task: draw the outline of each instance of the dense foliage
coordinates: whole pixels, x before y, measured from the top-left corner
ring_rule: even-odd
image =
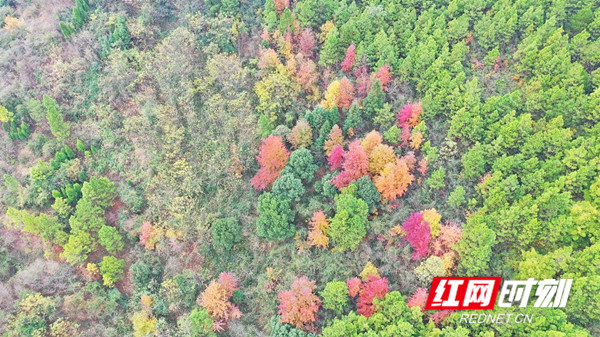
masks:
[[[600,336],[600,63],[600,3],[592,0],[457,0],[415,1],[283,0],[39,1],[0,0],[0,125],[0,293],[0,335],[5,336],[377,336]],[[534,313],[534,324],[459,324],[460,313],[423,310],[428,287],[434,276],[501,276],[509,279],[574,278],[569,303],[565,309],[497,308],[493,311]]]

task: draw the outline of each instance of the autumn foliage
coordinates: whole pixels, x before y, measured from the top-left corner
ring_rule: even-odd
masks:
[[[251,183],[254,188],[258,190],[264,190],[271,186],[274,181],[279,177],[280,171],[284,168],[289,156],[289,152],[284,145],[281,137],[272,135],[265,139],[259,150],[259,154],[256,158],[260,166],[260,168],[255,176],[251,179]]]
[[[440,232],[436,239],[432,242],[431,249],[432,254],[437,256],[441,256],[450,251],[453,250],[453,246],[459,242],[462,235],[462,230],[460,227],[450,224],[452,225],[447,225],[441,226]]]
[[[357,92],[358,97],[363,98],[366,96],[369,90],[371,83],[370,78],[369,80],[367,68],[364,64],[356,67],[354,74],[356,78],[356,82]]]
[[[369,261],[365,266],[362,271],[361,270],[360,276],[362,280],[366,281],[372,276],[380,277],[380,275],[375,265]]]
[[[382,173],[386,165],[392,163],[396,162],[396,156],[394,151],[392,147],[388,145],[384,144],[379,144],[373,148],[369,155],[369,170],[372,174],[376,175]]]
[[[150,222],[144,222],[139,230],[139,238],[140,244],[144,246],[147,250],[154,250],[155,246],[159,232]]]
[[[425,308],[427,299],[429,295],[427,289],[423,288],[419,288],[408,298],[407,305],[409,307],[418,307],[423,312],[425,312]],[[434,322],[437,326],[440,324],[442,320],[449,316],[453,312],[449,310],[437,310],[433,312],[430,312],[429,316],[430,320]]]
[[[333,181],[332,184],[341,189],[349,185],[353,181],[367,174],[368,174],[368,156],[357,139],[349,144],[348,151],[344,155],[344,160],[342,164],[342,169],[343,169]]]
[[[349,295],[352,297],[356,297],[360,291],[362,283],[361,279],[357,277],[355,277],[346,281],[346,284],[349,291]]]
[[[237,288],[237,281],[233,275],[229,273],[221,273],[219,276],[219,281],[211,281],[211,282],[200,296],[197,303],[204,308],[215,320],[215,330],[220,330],[224,325],[225,327],[230,319],[241,317],[241,313],[237,306],[231,303],[230,299]]]
[[[416,292],[408,298],[408,299],[407,303],[408,307],[419,307],[423,312],[425,309],[425,307],[428,295],[427,289],[423,288],[418,288]]]
[[[390,82],[392,78],[392,77],[389,66],[386,65],[381,67],[378,71],[375,76],[376,79],[379,79],[380,83],[381,83],[382,89],[385,93],[388,89],[388,87],[387,87]]]
[[[414,178],[405,159],[397,159],[395,163],[390,163],[386,164],[382,171],[380,176],[375,177],[374,182],[383,199],[390,201],[396,200],[399,197],[403,196]]]
[[[328,86],[326,91],[324,95],[324,99],[320,103],[323,109],[328,110],[336,106],[337,106],[340,89],[340,81],[336,80],[331,82]]]
[[[295,78],[297,83],[301,85],[304,90],[308,90],[317,82],[318,78],[317,70],[316,65],[312,60],[302,60],[296,74]]]
[[[299,38],[298,46],[301,53],[310,58],[311,57],[313,56],[313,50],[315,46],[316,42],[316,39],[310,28],[306,28],[301,34]]]
[[[344,77],[340,82],[338,91],[337,104],[339,108],[349,109],[354,99],[355,95],[355,91],[354,86],[351,81]]]
[[[226,287],[219,283],[214,281],[212,281],[201,295],[200,305],[205,308],[210,315],[216,318],[223,319],[228,318],[231,310],[231,304],[228,300],[227,292]]]
[[[274,68],[281,64],[281,62],[277,53],[275,50],[268,48],[261,51],[259,61],[257,65],[259,69],[267,69]]]
[[[417,103],[404,105],[403,107],[397,115],[399,127],[413,127],[417,126],[420,122],[420,116],[423,111],[421,102]]]
[[[426,176],[428,169],[428,162],[427,158],[422,158],[424,159],[419,160],[418,165],[416,169],[422,177]]]
[[[433,208],[429,209],[427,209],[422,212],[423,215],[423,219],[429,223],[430,227],[431,234],[434,238],[438,236],[440,232],[440,227],[441,215]]]
[[[275,10],[276,8],[277,13],[279,13],[283,12],[284,9],[289,8],[289,0],[274,0]]]
[[[412,213],[408,219],[403,223],[402,228],[406,233],[405,237],[413,249],[413,256],[412,254],[413,261],[427,256],[431,237],[430,226],[423,218],[422,213]]]
[[[337,125],[334,125],[329,133],[328,138],[325,142],[323,148],[328,156],[330,155],[334,147],[338,146],[339,145],[343,146],[344,144],[344,139],[341,128],[336,124]]]
[[[280,302],[279,307],[280,320],[281,322],[290,324],[300,329],[304,329],[310,324],[317,320],[317,313],[322,301],[312,292],[316,289],[316,285],[314,281],[309,281],[306,275],[295,279],[291,286],[291,289],[281,292],[278,297]]]
[[[410,147],[416,150],[420,149],[422,142],[423,144],[424,138],[424,137],[422,133],[420,132],[415,132],[410,135],[409,143]]]
[[[375,307],[372,301],[376,298],[381,299],[389,292],[388,285],[388,280],[385,278],[378,277],[372,274],[367,281],[362,284],[357,303],[358,309],[356,311],[366,317],[370,317],[375,311]]]
[[[355,61],[356,51],[355,53],[356,48],[353,44],[348,47],[346,51],[345,58],[342,63],[341,66],[343,71],[349,74],[351,70]]]
[[[327,236],[327,232],[329,228],[329,222],[324,212],[321,210],[314,213],[310,222],[309,221],[310,229],[308,236],[311,246],[315,246],[319,248],[326,248],[329,243],[329,237]]]
[[[306,147],[312,144],[312,140],[313,136],[311,126],[304,120],[299,120],[291,131],[287,138],[294,148]]]
[[[328,165],[329,163],[331,171],[341,168],[343,160],[344,152],[343,147],[339,145],[338,145],[333,148],[328,158]]]
[[[456,225],[452,224],[441,226],[439,235],[431,242],[430,253],[437,256],[441,257],[444,263],[444,266],[446,273],[450,273],[456,263],[458,258],[458,254],[454,248],[458,243],[462,236],[462,229]]]
[[[383,139],[382,135],[378,132],[374,130],[367,134],[361,142],[361,144],[365,152],[366,152],[368,156],[374,148],[382,143]]]

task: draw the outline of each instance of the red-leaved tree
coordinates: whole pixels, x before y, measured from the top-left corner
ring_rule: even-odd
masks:
[[[418,288],[416,292],[408,298],[407,305],[412,308],[413,307],[419,307],[423,312],[425,309],[425,307],[428,296],[428,292],[427,289],[423,288]]]
[[[355,59],[356,54],[355,52],[356,48],[354,44],[353,44],[348,47],[345,55],[345,59],[343,61],[341,65],[343,71],[347,73],[350,73],[352,69]]]
[[[347,186],[353,181],[363,176],[368,174],[368,156],[361,145],[359,140],[355,140],[349,144],[348,150],[344,155],[344,160],[342,164],[342,170],[332,182],[332,184],[341,190],[343,188]]]
[[[290,324],[300,329],[304,328],[317,320],[317,313],[321,303],[320,299],[312,292],[316,289],[316,285],[314,281],[309,281],[305,275],[299,278],[295,278],[290,290],[281,292],[278,296],[280,302],[279,306],[280,322]]]
[[[397,115],[399,127],[414,127],[420,123],[420,116],[423,111],[421,102],[417,103],[404,105]]]
[[[357,96],[362,99],[367,95],[371,84],[368,74],[367,65],[362,64],[357,66],[354,72],[356,79],[357,92]]]
[[[271,40],[270,35],[268,29],[265,28],[261,34],[261,39],[262,39],[267,42],[270,42]]]
[[[232,296],[234,291],[238,289],[238,285],[237,287],[238,282],[236,277],[231,273],[227,272],[222,272],[219,276],[219,283],[223,285],[225,288],[227,292],[228,296]]]
[[[259,150],[259,154],[256,158],[260,166],[260,168],[255,176],[251,180],[252,186],[257,190],[264,190],[271,186],[274,181],[279,177],[280,171],[284,168],[289,156],[288,150],[286,149],[280,136],[274,136],[272,135],[265,139]]]
[[[438,327],[443,321],[443,320],[450,316],[454,311],[450,310],[439,310],[429,315],[431,321],[433,321]]]
[[[424,159],[419,160],[418,165],[416,170],[420,173],[421,176],[425,177],[427,173],[428,167],[428,159],[426,158],[422,158]]]
[[[375,307],[373,301],[375,298],[380,299],[384,298],[389,291],[388,286],[388,280],[385,278],[378,277],[372,274],[367,281],[363,283],[360,292],[357,303],[357,312],[362,315],[366,317],[370,317],[375,311]]]
[[[339,95],[337,101],[337,106],[345,109],[349,109],[355,97],[355,92],[354,87],[350,80],[345,77],[340,81],[339,90]]]
[[[332,149],[331,153],[328,158],[328,164],[330,165],[330,169],[333,171],[339,168],[341,168],[343,160],[344,152],[343,148],[341,145],[337,145]]]
[[[387,92],[388,89],[387,86],[390,82],[392,77],[389,66],[386,65],[381,67],[375,75],[375,78],[380,80],[381,85],[384,92]]]
[[[405,147],[409,145],[409,142],[412,134],[411,132],[411,128],[407,126],[403,126],[401,130],[402,130],[401,135],[401,141],[400,146],[404,148]]]
[[[406,233],[405,237],[413,249],[413,254],[412,256],[413,260],[421,259],[427,255],[431,239],[431,235],[429,223],[423,219],[423,215],[420,213],[412,213],[408,219],[403,223],[402,228]]]
[[[360,291],[362,283],[361,279],[357,277],[355,277],[346,281],[346,284],[349,291],[349,295],[352,297],[356,297]]]
[[[427,289],[423,288],[418,288],[416,292],[408,298],[407,305],[409,307],[419,307],[422,312],[425,312],[425,308],[427,299],[429,295]],[[438,325],[447,317],[453,312],[450,310],[437,310],[434,312],[430,312],[429,317],[431,321]]]

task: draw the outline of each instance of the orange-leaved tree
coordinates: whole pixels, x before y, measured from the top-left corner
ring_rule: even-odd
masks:
[[[201,306],[208,312],[215,321],[214,329],[219,330],[226,326],[230,319],[241,317],[241,311],[230,300],[234,292],[237,288],[237,280],[231,273],[221,273],[219,276],[219,281],[212,281],[202,293],[199,297],[197,302]]]
[[[377,131],[373,130],[367,134],[361,142],[361,144],[365,152],[369,155],[374,148],[382,143],[383,138],[382,135]]]
[[[344,77],[340,82],[338,91],[337,106],[340,108],[349,109],[355,97],[355,90],[353,85],[351,81]]]
[[[314,281],[309,281],[306,275],[295,279],[291,286],[291,289],[281,292],[278,297],[280,302],[279,306],[280,322],[290,324],[300,329],[304,329],[309,325],[317,320],[317,313],[321,303],[320,299],[312,292],[316,289],[316,285]]]
[[[375,79],[379,79],[383,91],[387,92],[388,88],[389,87],[387,87],[390,82],[392,78],[392,77],[389,66],[386,65],[381,67],[375,75]]]
[[[259,154],[256,158],[260,166],[260,168],[255,176],[251,179],[251,183],[254,188],[258,190],[264,190],[271,186],[274,181],[279,177],[280,171],[284,168],[289,156],[289,151],[286,149],[280,136],[272,135],[265,139],[259,150]]]
[[[369,170],[371,174],[376,175],[381,174],[387,164],[396,162],[396,156],[394,150],[391,146],[384,144],[380,144],[375,146],[372,150],[369,155]]]

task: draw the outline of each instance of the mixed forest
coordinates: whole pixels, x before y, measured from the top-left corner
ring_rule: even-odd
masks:
[[[596,336],[600,335],[600,5],[596,0],[415,0],[0,0],[0,335],[6,337],[142,336],[389,337]],[[424,310],[429,287],[434,276],[500,276],[506,279],[573,278],[573,284],[566,308],[498,308],[493,311],[534,314],[532,324],[460,324],[460,312]]]

